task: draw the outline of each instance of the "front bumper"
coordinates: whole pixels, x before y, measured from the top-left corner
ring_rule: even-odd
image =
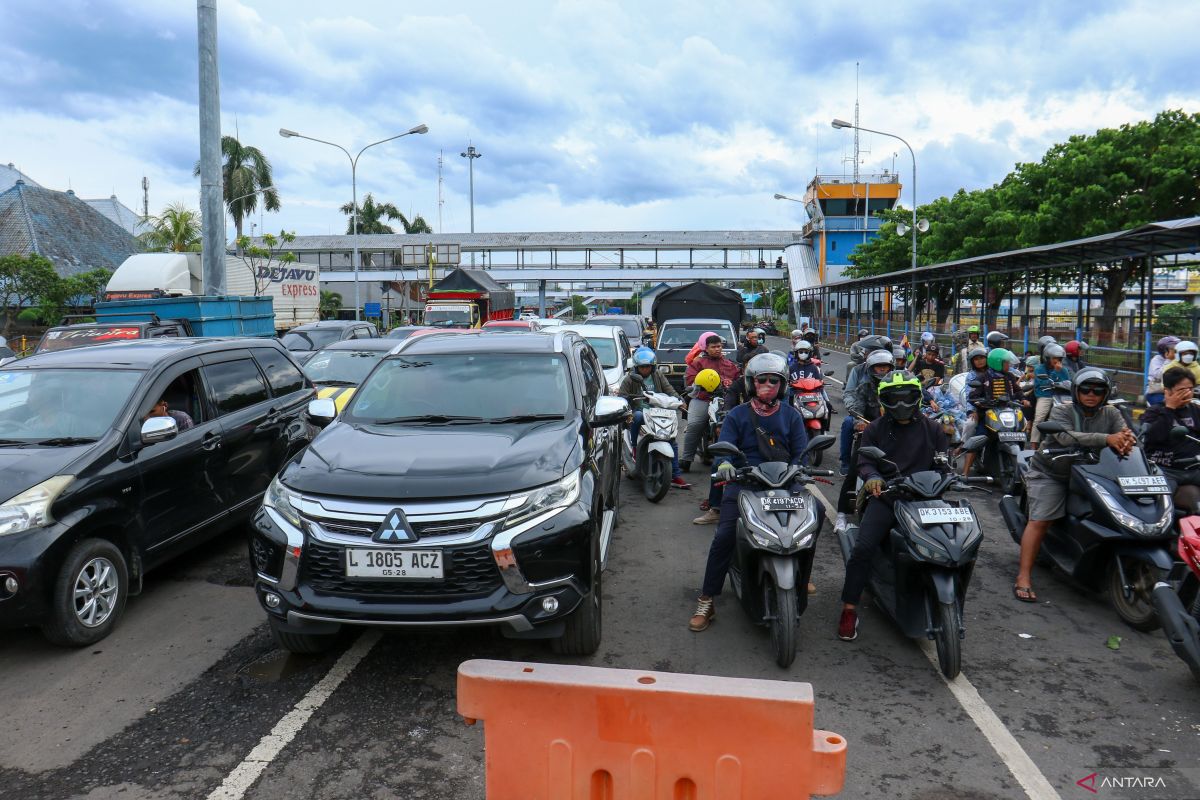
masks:
[[[60,543],[69,526],[60,521],[49,525],[0,537],[0,628],[19,627],[39,624],[49,612],[49,602],[54,574],[53,566],[60,558]],[[19,584],[15,593],[9,592],[4,586],[10,576]]]

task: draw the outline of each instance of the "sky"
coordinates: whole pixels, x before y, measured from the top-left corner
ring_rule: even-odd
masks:
[[[1038,160],[1049,146],[1068,137],[1143,119],[1169,107],[1200,111],[1200,70],[1195,41],[1200,4],[1191,0],[908,2],[678,2],[587,0],[417,3],[383,0],[218,0],[222,131],[260,148],[272,163],[283,209],[261,216],[263,229],[308,234],[344,233],[351,192],[349,159],[334,147],[277,135],[281,127],[357,149],[424,123],[430,132],[372,147],[358,161],[358,187],[447,233],[469,230],[468,142],[483,154],[473,163],[476,231],[791,229],[804,224],[802,205],[772,199],[776,191],[799,198],[815,172],[840,175],[852,169],[852,132],[831,129],[831,118],[853,119],[857,81],[861,125],[904,137],[917,154],[917,201],[997,183],[1017,162]],[[151,214],[175,201],[198,208],[199,180],[191,175],[198,156],[196,8],[189,0],[4,0],[0,4],[0,156],[46,186],[97,198],[115,194],[130,207],[141,209],[141,178],[149,177]],[[904,144],[863,133],[860,169],[899,171],[910,203],[912,162]],[[438,205],[438,153],[444,156],[441,209]]]

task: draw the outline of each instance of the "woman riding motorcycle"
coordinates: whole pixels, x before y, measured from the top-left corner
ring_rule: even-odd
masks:
[[[657,359],[654,350],[641,345],[631,357],[635,367],[625,375],[618,389],[618,395],[626,400],[633,411],[630,434],[632,448],[636,454],[637,442],[644,417],[643,411],[646,401],[644,392],[649,391],[666,394],[675,397],[679,396],[662,373],[657,370]],[[674,487],[682,489],[690,488],[691,484],[682,478],[676,442],[672,442],[672,458],[673,477],[671,482]]]
[[[1162,380],[1162,374],[1167,364],[1175,358],[1175,349],[1181,340],[1177,337],[1169,335],[1161,338],[1157,343],[1157,353],[1152,357],[1147,369],[1147,384],[1145,390],[1145,399],[1148,406],[1162,405],[1164,401],[1164,388]]]
[[[792,352],[788,357],[788,377],[789,383],[805,378],[823,379],[823,374],[818,364],[814,363],[813,354],[813,346],[807,341],[802,339],[794,343]]]
[[[1179,469],[1172,466],[1182,459],[1200,456],[1200,444],[1193,437],[1200,438],[1200,407],[1191,401],[1196,382],[1187,371],[1177,369],[1165,372],[1163,376],[1164,396],[1163,404],[1148,408],[1143,415],[1141,431],[1148,457],[1158,465],[1171,483],[1176,507],[1191,513],[1200,513],[1200,469]],[[1172,436],[1172,429],[1178,425],[1187,429],[1190,436],[1176,439]]]

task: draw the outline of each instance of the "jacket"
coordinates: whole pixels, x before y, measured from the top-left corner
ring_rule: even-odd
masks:
[[[1177,442],[1172,439],[1171,431],[1177,424],[1186,427],[1193,436],[1200,437],[1200,406],[1190,402],[1177,409],[1170,409],[1164,405],[1148,407],[1142,417],[1141,433],[1147,454],[1150,459],[1161,466],[1170,467],[1175,459],[1200,456],[1200,444],[1188,438],[1184,438]]]
[[[736,357],[738,365],[744,369],[747,362],[752,358],[757,355],[770,352],[762,343],[752,348],[748,345],[744,345],[738,349]]]
[[[1186,365],[1177,360],[1173,360],[1166,363],[1162,370],[1163,373],[1172,369],[1186,369],[1191,373],[1194,383],[1200,386],[1200,361],[1194,361],[1190,364]]]
[[[736,381],[740,373],[736,364],[723,356],[719,359],[714,359],[706,353],[701,353],[691,362],[686,371],[684,381],[685,388],[693,386],[697,374],[704,369],[714,369],[720,376],[722,380]],[[695,398],[706,402],[711,400],[714,394],[697,389]],[[717,391],[724,391],[720,387]]]
[[[642,410],[646,403],[644,392],[645,384],[634,370],[626,373],[618,389],[618,395],[627,400],[632,410]],[[678,397],[678,393],[673,388],[664,375],[655,369],[651,374],[652,391],[663,393]]]
[[[789,383],[804,378],[812,378],[823,379],[824,376],[819,365],[814,363],[811,359],[807,362],[801,362],[795,358],[794,354],[789,354],[787,358],[788,368],[789,372],[788,377]]]
[[[1165,367],[1169,362],[1163,355],[1156,353],[1151,359],[1148,367],[1147,376],[1146,394],[1164,393],[1164,387],[1161,380],[1162,373]]]
[[[1069,381],[1071,376],[1065,366],[1051,372],[1045,364],[1040,364],[1034,368],[1034,396],[1040,398],[1048,398],[1053,396],[1053,384],[1058,382]]]
[[[999,372],[989,368],[986,372],[978,377],[972,386],[968,399],[969,403],[978,411],[980,403],[989,403],[1003,395],[1013,402],[1020,403],[1020,391],[1018,382],[1013,374],[1006,372]]]
[[[847,412],[855,416],[865,418],[868,422],[877,419],[881,414],[878,393],[878,385],[876,381],[864,375],[855,386],[853,391],[843,395]]]
[[[899,467],[899,475],[910,475],[915,472],[934,469],[934,457],[939,454],[945,454],[949,447],[946,436],[941,426],[918,413],[908,424],[898,423],[888,415],[872,421],[862,433],[859,444],[859,450],[865,447],[878,447],[887,454],[887,458]],[[883,476],[884,471],[888,477],[895,477],[891,465],[880,465],[859,453],[856,469],[859,475],[864,481]]]
[[[781,402],[778,410],[770,417],[762,417],[755,413],[750,402],[739,405],[730,410],[723,423],[719,440],[732,443],[740,449],[750,466],[758,466],[763,460],[759,452],[756,428],[760,427],[779,438],[789,450],[792,464],[802,464],[802,455],[809,442],[803,419],[794,408]]]
[[[1052,460],[1046,453],[1046,449],[1079,446],[1085,449],[1098,450],[1107,446],[1107,437],[1126,428],[1125,420],[1117,408],[1107,405],[1100,406],[1091,416],[1084,415],[1073,403],[1053,407],[1047,421],[1059,422],[1066,426],[1069,432],[1062,434],[1043,434],[1041,441],[1041,447],[1031,461],[1031,468],[1061,479],[1067,478],[1070,473],[1071,459]]]

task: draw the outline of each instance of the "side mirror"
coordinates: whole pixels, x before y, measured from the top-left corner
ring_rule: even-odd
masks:
[[[973,436],[964,443],[963,447],[964,451],[971,452],[981,452],[987,443],[987,435],[976,435],[978,436]]]
[[[1050,421],[1045,421],[1038,423],[1038,429],[1041,434],[1055,434],[1064,433],[1068,430],[1066,426],[1060,422]]]
[[[737,446],[730,442],[722,441],[718,441],[708,447],[708,451],[711,455],[729,458],[735,462],[744,461],[744,455]]]
[[[858,453],[875,462],[886,460],[886,453],[879,448],[871,446],[859,448]]]
[[[811,439],[805,449],[805,453],[820,451],[827,449],[835,443],[836,437],[829,434],[821,434]]]
[[[329,425],[337,417],[337,410],[334,401],[328,398],[321,398],[310,401],[307,410],[307,415],[310,422],[316,426],[323,428]]]
[[[167,417],[151,417],[143,421],[140,432],[140,437],[142,444],[147,446],[171,440],[175,438],[179,432],[177,424],[173,418]]]
[[[1170,430],[1170,437],[1172,441],[1177,442],[1181,441],[1187,437],[1190,431],[1185,426],[1177,425]],[[1039,430],[1042,428],[1039,424]]]
[[[608,396],[601,396],[597,401],[591,416],[590,423],[592,427],[607,427],[619,424],[630,414],[630,408],[628,403],[624,398]]]

